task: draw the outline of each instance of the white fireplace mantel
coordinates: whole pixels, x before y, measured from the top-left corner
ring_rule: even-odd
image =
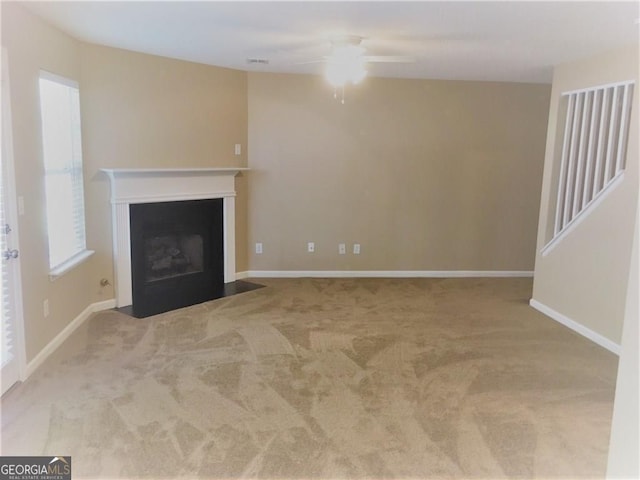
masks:
[[[111,169],[105,168],[100,170],[110,177],[111,193],[116,302],[118,308],[132,304],[130,228],[129,204],[149,203],[219,198],[223,198],[224,276],[225,283],[235,281],[235,175],[249,168],[161,168],[137,169],[117,168]]]

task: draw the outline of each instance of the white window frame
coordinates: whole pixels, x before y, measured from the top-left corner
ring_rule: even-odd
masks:
[[[49,224],[51,220],[50,209],[59,202],[60,198],[53,195],[48,186],[46,191],[47,213],[47,225],[49,256],[49,279],[54,280],[89,258],[95,252],[86,248],[85,206],[83,165],[80,128],[78,125],[77,132],[79,138],[73,138],[71,142],[78,143],[77,148],[72,147],[73,152],[64,168],[71,172],[72,178],[72,191],[75,190],[75,198],[72,200],[74,215],[81,217],[75,220],[72,233],[66,232],[67,238],[73,238],[77,245],[73,252],[60,258],[52,265],[52,237],[60,235],[59,226]],[[79,95],[79,83],[73,80],[41,69],[39,79],[39,86],[43,80],[68,87],[77,90]],[[42,158],[45,175],[45,187],[47,184],[47,178],[51,169],[47,162],[46,141],[42,97],[40,103],[42,138]],[[80,108],[78,104],[78,115]]]

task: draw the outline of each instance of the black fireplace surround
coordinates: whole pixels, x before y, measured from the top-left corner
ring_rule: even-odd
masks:
[[[223,199],[211,199],[135,204],[130,205],[131,258],[132,278],[132,307],[133,315],[140,318],[203,302],[224,296]]]

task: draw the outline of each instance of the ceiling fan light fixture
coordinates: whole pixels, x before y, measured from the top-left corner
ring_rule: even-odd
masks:
[[[355,72],[351,79],[351,81],[354,85],[358,84],[363,80],[365,79],[368,73],[363,67],[362,70],[358,72]]]
[[[343,45],[334,47],[332,54],[327,59],[327,66],[325,72],[326,78],[331,85],[336,88],[343,87],[348,83],[356,84],[362,81],[366,77],[365,62],[363,55],[364,49],[361,47],[353,45]]]
[[[360,82],[366,77],[367,73],[362,67],[348,67],[336,65],[328,65],[325,74],[326,78],[331,85],[336,88],[343,87],[349,83],[356,84]]]

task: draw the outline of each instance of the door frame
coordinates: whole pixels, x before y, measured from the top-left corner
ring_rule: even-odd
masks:
[[[4,184],[5,198],[10,200],[5,206],[5,216],[12,229],[11,235],[12,243],[12,248],[20,248],[18,200],[16,186],[13,141],[13,136],[8,53],[6,47],[2,45],[2,74],[5,81],[2,82],[1,103],[1,108],[2,147],[4,151],[3,160],[5,177]],[[11,293],[13,305],[12,311],[13,315],[12,319],[15,335],[13,339],[14,352],[18,367],[18,381],[24,381],[26,372],[26,350],[22,290],[21,259],[19,255],[13,262],[9,273],[12,277],[10,281],[13,288]]]

